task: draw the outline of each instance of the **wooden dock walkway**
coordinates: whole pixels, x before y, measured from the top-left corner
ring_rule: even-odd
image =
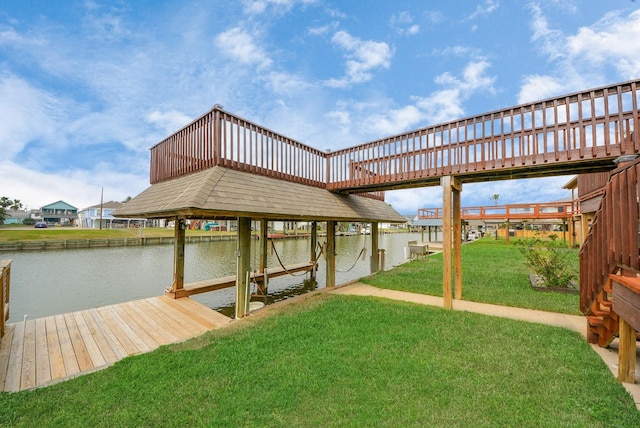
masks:
[[[171,299],[165,295],[64,314],[35,319],[7,325],[6,333],[0,344],[0,391],[19,391],[45,385],[106,367],[128,356],[152,351],[162,345],[181,341],[227,325],[231,319],[189,298]]]

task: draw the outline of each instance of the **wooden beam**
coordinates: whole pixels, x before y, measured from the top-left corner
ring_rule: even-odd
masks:
[[[251,259],[250,255],[251,247],[251,219],[247,217],[239,217],[237,231],[237,265],[236,288],[235,318],[242,318],[249,314],[250,281],[248,277],[250,275]]]
[[[171,288],[174,293],[183,288],[184,284],[185,249],[185,244],[186,226],[184,218],[176,218],[174,222],[174,234],[175,238],[174,247],[174,271],[172,287]]]
[[[637,334],[635,329],[621,317],[619,319],[619,339],[618,362],[618,380],[622,382],[635,383],[636,353],[636,338]]]
[[[441,184],[443,188],[443,227],[442,225],[443,241],[443,307],[447,309],[452,309],[451,282],[452,247],[452,187],[453,176],[446,176],[441,178]]]
[[[185,283],[184,288],[175,293],[168,291],[165,293],[172,298],[178,298],[187,297],[192,295],[215,291],[236,286],[236,275]],[[284,269],[280,266],[264,269],[267,274],[268,278],[273,278],[299,272],[312,270],[313,264],[308,262],[294,264],[288,265]],[[264,281],[265,273],[251,273],[250,277],[252,281]]]
[[[454,179],[454,186],[452,186],[453,200],[453,226],[454,248],[454,274],[455,280],[454,297],[458,300],[462,299],[462,270],[461,247],[462,243],[461,220],[461,197],[462,185],[459,181]]]
[[[314,264],[314,268],[311,271],[311,279],[314,280],[316,279],[316,270],[315,263],[317,262],[316,258],[317,236],[317,222],[313,221],[311,222],[310,253],[310,262]]]
[[[371,225],[371,249],[370,268],[372,274],[380,270],[379,256],[378,252],[379,248],[379,223],[373,222]]]
[[[263,274],[268,263],[268,219],[261,219],[260,224],[260,261],[259,272]]]
[[[336,274],[336,247],[335,243],[336,221],[327,221],[327,243],[325,252],[326,262],[326,288],[335,287],[336,283],[335,272]]]

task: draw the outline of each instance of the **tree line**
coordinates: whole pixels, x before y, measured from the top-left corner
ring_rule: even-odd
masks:
[[[0,224],[3,224],[5,219],[9,216],[8,210],[19,210],[24,206],[19,199],[12,199],[3,195],[0,199]]]

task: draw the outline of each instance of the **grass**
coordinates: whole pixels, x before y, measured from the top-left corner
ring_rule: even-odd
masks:
[[[174,237],[174,228],[112,229],[91,229],[69,228],[60,227],[56,228],[38,229],[12,228],[7,226],[0,228],[0,242],[7,241],[52,240],[71,240],[121,238],[154,237]],[[219,234],[235,234],[235,232],[218,232],[198,230],[187,230],[187,235],[191,236]]]
[[[13,394],[0,393],[0,423],[5,426],[443,426],[568,426],[577,427],[640,426],[640,415],[626,391],[613,379],[608,368],[577,333],[558,328],[373,298],[322,294],[304,298],[303,303],[289,306],[272,316],[250,318],[226,330],[214,331],[192,341],[159,349],[152,353],[126,359],[107,369],[46,388]]]
[[[472,301],[570,314],[579,314],[579,295],[535,291],[530,287],[529,276],[530,271],[525,265],[524,257],[516,245],[506,245],[506,241],[484,238],[462,247],[463,285],[463,299]],[[395,268],[361,280],[363,282],[377,287],[438,296],[443,296],[442,281],[442,254],[435,254],[424,260],[417,260],[399,266]],[[576,269],[578,264],[578,251],[573,249],[573,262]]]

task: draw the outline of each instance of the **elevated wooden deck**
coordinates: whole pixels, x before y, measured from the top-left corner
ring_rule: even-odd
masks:
[[[181,341],[224,326],[231,322],[229,318],[189,298],[173,299],[161,296],[42,318],[7,325],[6,333],[0,344],[0,391],[18,391],[45,385],[106,367],[128,356],[152,351],[162,345]]]

